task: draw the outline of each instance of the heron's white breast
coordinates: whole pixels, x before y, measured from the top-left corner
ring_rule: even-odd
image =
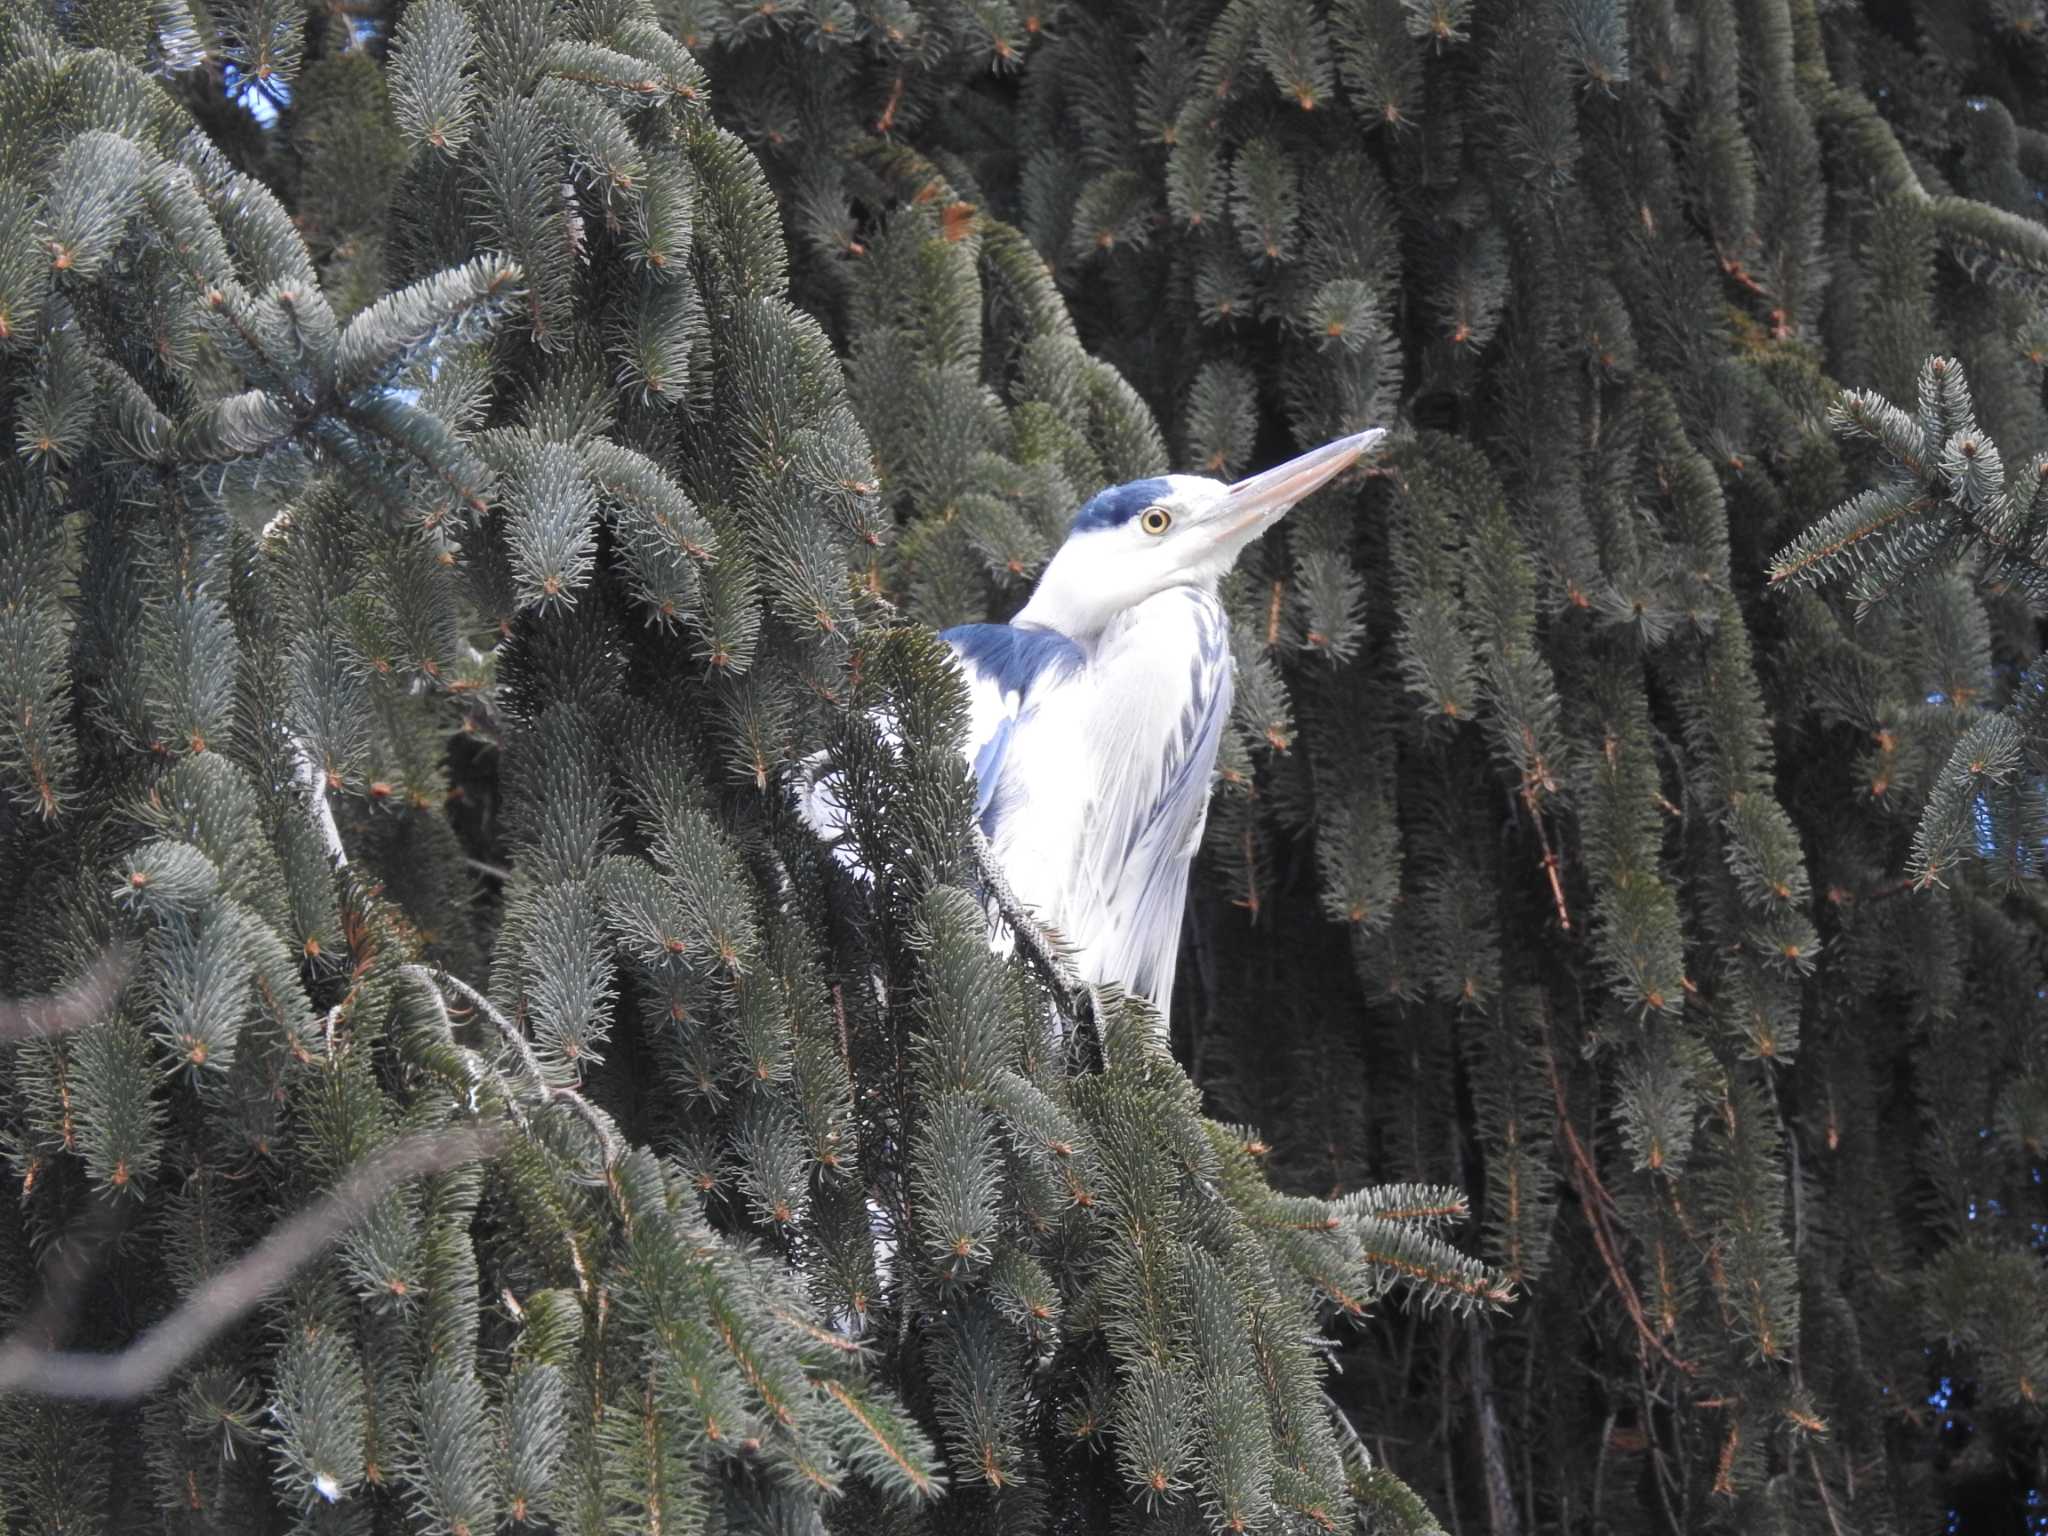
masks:
[[[1103,960],[1125,949],[1136,929],[1168,920],[1177,936],[1185,865],[1200,838],[1215,754],[1214,722],[1228,709],[1231,685],[1227,616],[1212,594],[1193,588],[1172,588],[1128,609],[1102,633],[1084,665],[1061,684],[1035,696],[1010,745],[1006,776],[1020,797],[1001,829],[996,848],[1020,898],[1046,916],[1082,953]],[[1181,876],[1170,892],[1159,888],[1161,874]],[[1151,912],[1149,905],[1171,900],[1171,913]]]

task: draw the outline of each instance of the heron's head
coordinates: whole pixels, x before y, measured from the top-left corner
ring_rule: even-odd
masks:
[[[1098,634],[1119,613],[1171,587],[1192,585],[1212,590],[1247,546],[1304,498],[1353,464],[1386,434],[1376,429],[1335,440],[1278,466],[1229,485],[1206,477],[1174,474],[1140,480],[1102,490],[1079,510],[1068,536],[1045,569],[1031,599],[1016,622],[1053,628],[1079,640]]]

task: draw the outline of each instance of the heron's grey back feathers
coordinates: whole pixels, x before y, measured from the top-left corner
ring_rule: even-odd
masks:
[[[1083,976],[1116,984],[1155,1003],[1164,1029],[1171,1001],[1189,870],[1204,830],[1213,769],[1233,692],[1227,616],[1212,594],[1179,586],[1129,608],[1086,649],[1059,632],[997,623],[960,626],[945,632],[968,688],[969,718],[963,750],[977,778],[977,818],[1017,897],[1063,939]],[[842,778],[827,753],[806,760],[797,787],[798,811],[857,880],[869,876],[846,833]],[[894,738],[893,721],[882,720],[884,739]]]
[[[981,824],[1018,897],[1068,942],[1084,975],[1115,982],[1155,1002],[1164,1021],[1170,1002],[1189,866],[1205,825],[1212,770],[1230,705],[1232,684],[1226,615],[1213,596],[1195,587],[1174,587],[1119,615],[1087,651],[1058,633],[998,625],[964,626],[945,635],[961,661],[971,697],[967,755],[978,773]]]

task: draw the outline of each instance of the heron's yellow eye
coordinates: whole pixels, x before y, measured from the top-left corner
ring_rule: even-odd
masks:
[[[1172,520],[1170,514],[1162,508],[1155,506],[1145,511],[1140,518],[1140,526],[1148,535],[1161,535],[1168,529]]]

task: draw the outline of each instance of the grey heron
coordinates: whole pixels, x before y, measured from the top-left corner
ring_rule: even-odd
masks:
[[[1336,440],[1234,484],[1170,473],[1104,489],[1082,506],[1023,609],[1007,623],[966,624],[943,631],[967,683],[970,711],[965,750],[977,782],[976,816],[1014,896],[1063,941],[1083,980],[1119,984],[1157,1006],[1163,1032],[1171,998],[1189,871],[1205,826],[1214,766],[1231,705],[1233,660],[1218,586],[1245,548],[1300,501],[1355,463],[1386,434],[1378,428]],[[800,804],[807,821],[829,838],[843,830],[835,776],[814,777]]]

